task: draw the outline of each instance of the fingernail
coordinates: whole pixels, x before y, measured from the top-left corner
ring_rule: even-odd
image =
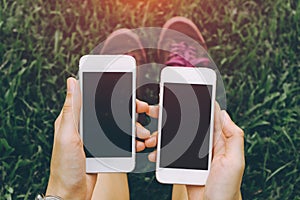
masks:
[[[150,136],[150,131],[144,128],[143,131],[143,135],[145,138],[149,138]]]
[[[148,138],[150,137],[150,131],[142,126],[140,128],[140,132],[143,137]]]
[[[156,138],[155,136],[150,136],[150,138],[148,140],[149,143],[155,142]]]
[[[231,121],[231,119],[229,115],[225,110],[223,113],[223,114],[225,121]]]
[[[74,80],[72,78],[68,78],[67,81],[67,92],[69,93],[73,93],[75,86]]]
[[[152,151],[148,156],[148,159],[153,162],[155,162],[155,155]]]

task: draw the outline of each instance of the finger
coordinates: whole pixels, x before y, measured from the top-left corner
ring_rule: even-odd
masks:
[[[55,119],[54,127],[55,131],[54,134],[58,131],[61,123],[62,112],[60,112],[60,113],[56,120]]]
[[[136,112],[139,113],[144,113],[148,112],[149,108],[149,107],[148,103],[141,101],[137,99],[136,100]]]
[[[235,158],[235,160],[240,161],[242,162],[238,163],[244,165],[244,132],[232,121],[230,117],[227,113],[226,111],[222,111],[223,116],[224,120],[223,133],[225,137],[225,141],[226,143],[225,148],[226,157]]]
[[[158,118],[159,110],[159,106],[157,105],[151,105],[153,106],[149,106],[149,108],[147,112],[146,113],[147,115],[154,118]]]
[[[143,139],[148,139],[150,136],[150,131],[143,127],[140,123],[136,122],[136,134],[138,138]]]
[[[58,132],[66,134],[71,134],[78,133],[78,124],[80,116],[81,102],[80,93],[80,89],[77,82],[74,78],[68,78],[67,83],[67,93],[64,105],[62,110],[62,114],[60,124],[60,129],[64,129],[63,130]]]
[[[81,104],[81,93],[79,80],[77,80],[73,78],[72,79],[76,82],[74,95],[74,99],[73,104],[74,102],[75,117],[77,128],[79,127],[80,115],[82,102]]]
[[[156,162],[157,152],[156,150],[152,152],[148,155],[148,160],[151,162]]]
[[[145,141],[145,145],[147,148],[151,148],[156,147],[157,143],[157,131],[153,133],[150,137],[151,138],[146,139]]]
[[[143,151],[145,148],[145,144],[144,143],[140,141],[136,141],[136,151],[139,152]]]
[[[213,142],[213,157],[225,153],[225,146],[224,137],[222,134],[222,128],[224,121],[223,119],[221,110],[218,103],[215,100],[214,115],[214,125]]]

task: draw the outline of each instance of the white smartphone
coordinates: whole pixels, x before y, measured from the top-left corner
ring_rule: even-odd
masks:
[[[86,55],[80,58],[79,69],[79,77],[82,96],[82,104],[80,126],[80,132],[84,145],[86,157],[86,173],[111,172],[129,172],[133,170],[135,166],[135,113],[136,99],[135,95],[136,87],[136,62],[133,57],[125,55]]]
[[[156,168],[156,177],[159,182],[171,184],[205,185],[208,176],[211,163],[212,153],[212,148],[214,117],[214,106],[216,86],[216,75],[213,70],[206,68],[172,67],[166,67],[161,71],[160,90],[159,112],[158,133],[157,157]]]

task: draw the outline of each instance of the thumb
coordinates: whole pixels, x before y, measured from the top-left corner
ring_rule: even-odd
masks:
[[[239,164],[244,165],[244,134],[243,130],[236,125],[231,119],[227,112],[225,111],[221,111],[223,112],[224,120],[224,125],[222,129],[223,132],[226,139],[225,150],[227,156],[231,158],[235,158],[235,159]]]
[[[60,128],[63,129],[62,132],[67,133],[77,132],[78,134],[78,124],[80,117],[81,102],[79,85],[77,83],[76,79],[72,78],[68,78],[67,81],[67,92],[65,102],[62,111],[62,116]]]

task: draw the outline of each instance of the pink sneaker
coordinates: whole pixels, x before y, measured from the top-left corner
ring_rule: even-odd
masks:
[[[141,65],[147,62],[146,55],[144,48],[137,34],[136,34],[130,30],[125,28],[121,29],[119,29],[110,34],[107,39],[106,39],[102,48],[100,52],[100,54],[108,54],[112,55],[117,54],[124,54],[133,56],[136,60],[137,62],[137,66]]]
[[[160,35],[158,43],[158,58],[160,62],[168,66],[183,66],[190,67],[207,66],[210,64],[210,60],[207,55],[207,47],[203,38],[199,30],[194,23],[190,20],[186,18],[182,17],[173,17],[164,24],[163,29]]]

